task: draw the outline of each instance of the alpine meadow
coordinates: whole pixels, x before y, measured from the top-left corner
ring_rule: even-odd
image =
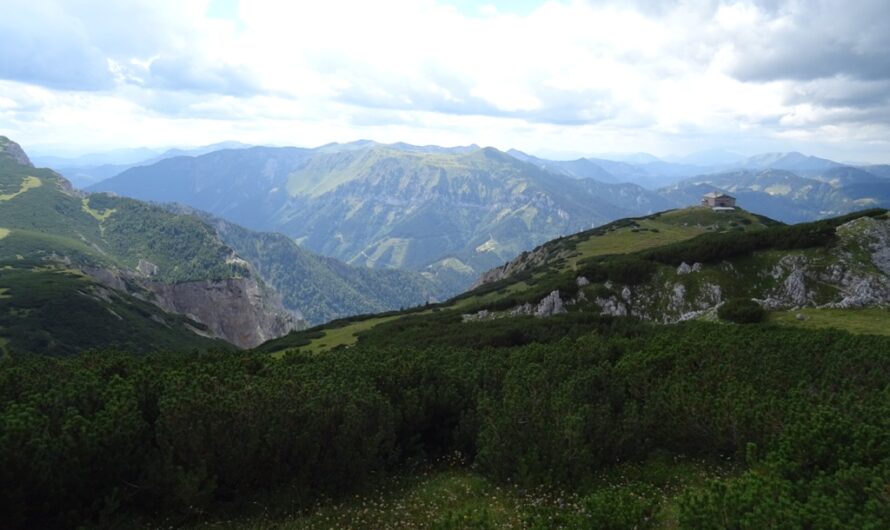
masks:
[[[412,0],[297,2],[274,0],[2,1],[0,13],[0,296],[0,529],[173,529],[882,530],[890,528],[890,99],[890,4],[882,0],[705,0],[649,2],[606,0]]]

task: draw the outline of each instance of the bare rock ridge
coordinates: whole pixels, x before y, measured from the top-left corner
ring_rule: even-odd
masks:
[[[4,136],[0,136],[0,154],[6,155],[19,164],[25,166],[34,167],[27,155],[21,147],[20,145]]]

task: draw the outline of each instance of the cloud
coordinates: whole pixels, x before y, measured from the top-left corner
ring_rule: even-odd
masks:
[[[70,18],[50,2],[36,1],[13,1],[11,5],[4,7],[0,19],[0,34],[5,42],[0,48],[0,79],[18,80],[54,88],[77,90],[96,90],[110,87],[113,81],[104,54],[90,42],[88,30],[79,20]]]
[[[735,57],[732,74],[742,81],[796,80],[803,81],[843,76],[859,80],[890,80],[890,34],[887,30],[887,21],[890,17],[890,4],[884,0],[859,0],[855,2],[839,2],[824,0],[796,0],[775,5],[770,9],[757,10],[757,16],[732,35]]]
[[[8,46],[0,48],[0,79],[7,79],[0,103],[0,121],[31,137],[152,144],[189,134],[197,144],[229,139],[281,144],[303,139],[309,144],[371,136],[377,140],[463,144],[476,142],[540,152],[653,151],[657,153],[741,145],[804,150],[856,148],[863,143],[887,146],[890,136],[890,34],[881,25],[890,15],[887,1],[865,0],[843,4],[821,0],[545,1],[523,2],[520,10],[502,2],[482,10],[472,3],[441,0],[328,0],[324,2],[227,1],[224,17],[210,0],[135,0],[126,2],[41,0],[13,0],[0,22]],[[96,134],[73,134],[74,116],[93,127]]]

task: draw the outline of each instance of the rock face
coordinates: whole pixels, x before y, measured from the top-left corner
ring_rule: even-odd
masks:
[[[687,262],[682,262],[678,267],[676,271],[678,275],[688,274],[693,272],[697,272],[701,271],[702,265],[701,263],[695,263],[691,266],[686,263]]]
[[[251,348],[271,339],[279,337],[293,330],[305,327],[305,323],[295,315],[284,310],[279,299],[252,278],[231,278],[223,280],[207,280],[175,284],[150,282],[143,285],[152,293],[152,301],[166,311],[184,315],[205,325],[212,336],[222,338],[242,348]]]
[[[103,285],[149,301],[167,312],[183,315],[205,326],[206,330],[194,329],[199,334],[222,339],[243,348],[250,348],[294,330],[305,329],[307,325],[300,315],[288,311],[283,307],[279,296],[250,276],[220,280],[207,280],[179,283],[163,283],[147,278],[153,270],[148,262],[140,262],[139,276],[106,269],[85,269],[84,271]]]
[[[0,136],[0,154],[3,154],[11,158],[19,164],[24,166],[33,167],[33,165],[27,155],[19,144],[10,140],[4,136]]]
[[[540,301],[535,311],[535,316],[540,317],[546,317],[566,312],[562,299],[558,290],[554,290],[550,294]]]

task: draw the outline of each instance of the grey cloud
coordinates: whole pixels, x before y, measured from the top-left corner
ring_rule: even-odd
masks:
[[[782,18],[788,24],[776,25],[767,24],[752,33],[736,37],[733,42],[739,59],[731,73],[741,81],[808,80],[826,78],[841,75],[856,79],[871,80],[890,79],[890,33],[887,29],[887,22],[890,18],[890,3],[885,0],[861,0],[853,2],[835,2],[826,0],[806,1],[775,2],[769,10],[771,15]]]
[[[148,69],[147,76],[142,84],[148,88],[155,88],[203,93],[210,93],[241,96],[254,94],[261,90],[260,85],[243,69],[226,65],[216,65],[201,63],[180,55],[181,56],[162,56],[152,62]]]
[[[836,77],[793,84],[786,97],[786,102],[790,104],[802,104],[807,103],[828,108],[834,108],[838,107],[860,109],[871,109],[881,107],[890,104],[890,81],[862,81]]]

